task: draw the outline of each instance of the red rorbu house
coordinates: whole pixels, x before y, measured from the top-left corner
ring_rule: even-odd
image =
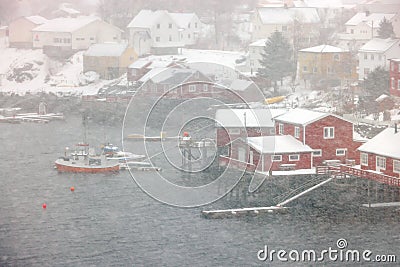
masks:
[[[140,58],[128,66],[127,77],[128,81],[130,82],[134,82],[139,80],[140,79],[147,73],[153,69],[159,68],[178,67],[178,66],[175,62],[166,60],[160,60],[148,58]]]
[[[400,58],[398,59],[390,59],[390,90],[389,90],[391,95],[393,96],[400,97]]]
[[[231,149],[229,157],[222,157],[222,160],[231,160],[232,165],[236,162],[242,163],[245,162],[247,166],[254,166],[255,169],[260,172],[278,171],[287,170],[297,170],[304,169],[308,170],[312,169],[313,151],[308,145],[305,145],[291,135],[282,135],[280,136],[268,136],[248,137],[246,142],[242,139],[235,140]]]
[[[216,124],[216,139],[217,147],[222,147],[227,145],[236,139],[259,136],[269,136],[275,134],[275,124],[273,118],[286,112],[288,110],[280,109],[218,109],[215,116]]]
[[[389,127],[361,146],[357,149],[360,151],[360,159],[361,169],[366,170],[370,170],[380,172],[386,175],[394,177],[400,177],[400,134],[397,129],[397,126],[394,128]]]
[[[294,109],[275,118],[276,133],[279,135],[291,135],[305,145],[309,146],[314,150],[313,155],[313,166],[317,166],[322,164],[337,163],[350,163],[355,164],[359,162],[359,154],[357,149],[362,143],[353,139],[353,123],[342,118],[342,117],[332,114],[308,110],[302,109]]]

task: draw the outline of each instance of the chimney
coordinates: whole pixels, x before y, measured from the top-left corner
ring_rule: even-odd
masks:
[[[398,131],[397,124],[396,122],[394,126],[395,130],[395,134],[397,134]]]

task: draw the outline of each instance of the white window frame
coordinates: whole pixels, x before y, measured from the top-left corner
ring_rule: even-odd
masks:
[[[278,131],[279,135],[283,135],[284,131],[284,124],[280,123],[278,125]]]
[[[295,138],[299,138],[300,136],[300,127],[296,126],[294,128],[294,136]]]
[[[203,84],[203,91],[208,91],[208,84]]]
[[[366,153],[360,153],[360,164],[363,166],[368,166],[368,154]]]
[[[189,90],[188,88],[189,92],[196,92],[196,85],[191,84],[190,86],[189,84]]]
[[[156,42],[160,42],[160,40],[161,40],[159,36],[156,36]]]
[[[335,133],[335,128],[333,127],[324,127],[323,130],[323,135],[324,139],[334,139],[335,134],[334,131]],[[328,134],[326,134],[326,130],[328,130],[328,132],[327,132]],[[332,133],[331,131],[332,128]]]
[[[376,157],[376,167],[378,170],[378,166],[380,170],[386,170],[386,159],[385,157],[377,156]],[[379,163],[383,163],[382,165]]]
[[[238,135],[241,133],[241,130],[237,128],[229,128],[228,131],[229,134],[233,134]]]
[[[336,156],[345,156],[347,151],[347,148],[337,148],[336,151]],[[343,150],[343,153],[338,153],[341,152],[342,152]]]
[[[393,160],[393,172],[395,173],[399,173],[400,175],[400,160]]]
[[[278,162],[282,161],[282,155],[271,155],[271,161],[274,162]]]
[[[315,157],[322,157],[322,149],[315,149],[312,154],[314,158]],[[318,152],[317,154],[315,153]]]
[[[298,154],[291,154],[293,155],[289,155],[289,161],[299,161],[300,159],[300,155]],[[296,157],[296,159],[292,159],[292,157]]]

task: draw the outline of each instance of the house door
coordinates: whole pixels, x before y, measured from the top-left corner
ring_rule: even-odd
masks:
[[[380,172],[385,170],[386,168],[386,158],[377,156],[376,159],[376,171]]]
[[[246,157],[246,150],[244,148],[240,147],[239,146],[238,155],[238,160],[242,162],[247,162]]]

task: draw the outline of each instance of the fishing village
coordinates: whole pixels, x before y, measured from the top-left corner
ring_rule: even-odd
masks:
[[[33,0],[23,0],[13,4],[0,4],[0,138],[2,145],[1,167],[4,171],[0,184],[5,189],[0,204],[0,266],[126,266],[255,266],[271,263],[273,254],[268,254],[268,248],[297,249],[321,251],[330,246],[343,251],[354,248],[374,251],[375,263],[382,257],[389,265],[395,263],[399,237],[400,193],[400,15],[400,4],[390,0],[304,0],[206,1],[202,4],[191,1],[58,1],[42,6]],[[290,260],[308,265],[318,261],[317,254]]]

